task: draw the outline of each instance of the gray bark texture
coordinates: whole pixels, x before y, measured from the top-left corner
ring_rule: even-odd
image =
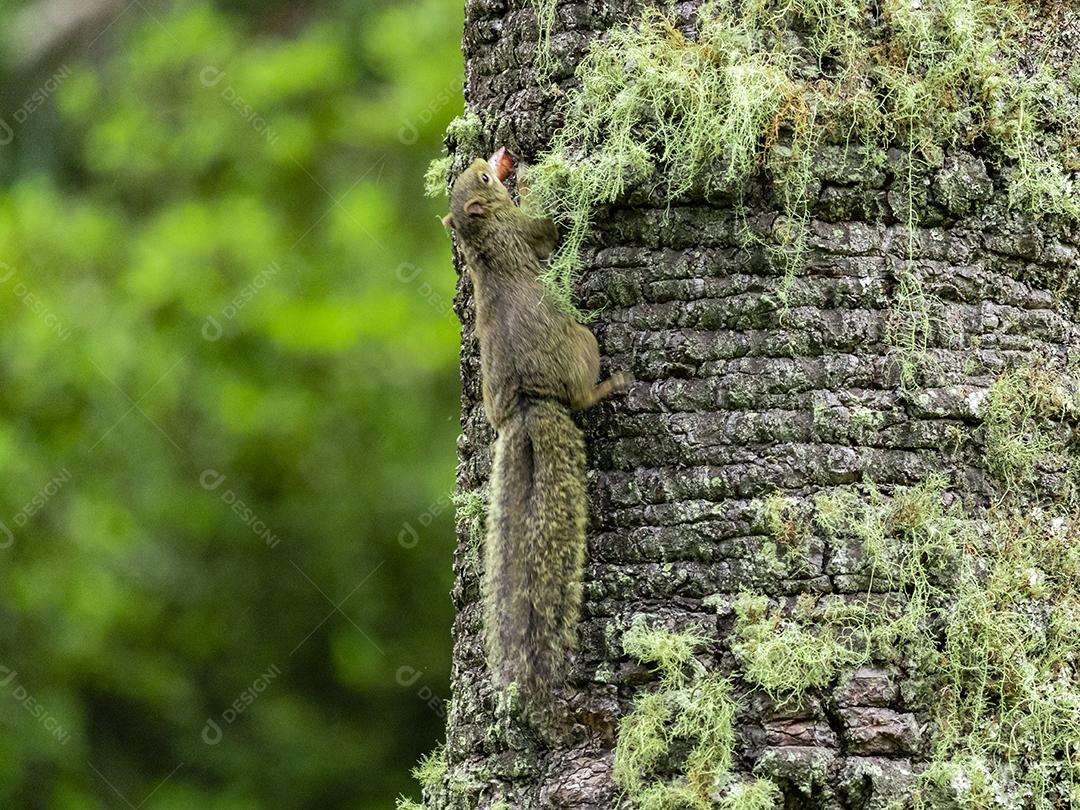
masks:
[[[1080,320],[1074,303],[1056,299],[1040,284],[1078,263],[1078,232],[1042,227],[1006,210],[1001,179],[978,154],[949,151],[923,184],[921,220],[911,257],[896,171],[904,158],[897,152],[885,170],[867,169],[856,153],[828,146],[819,157],[806,261],[796,275],[786,311],[770,298],[778,279],[762,248],[741,243],[734,213],[724,200],[691,199],[673,206],[629,204],[604,211],[586,248],[575,297],[582,309],[600,311],[593,323],[607,372],[628,368],[638,380],[629,393],[578,417],[588,444],[589,535],[579,646],[564,695],[566,723],[555,733],[538,734],[491,689],[483,650],[478,555],[468,526],[461,527],[456,562],[453,691],[445,756],[454,784],[428,800],[439,808],[614,808],[624,802],[612,776],[617,725],[655,673],[624,655],[620,635],[638,615],[663,628],[703,627],[719,642],[698,657],[711,672],[733,672],[732,611],[725,599],[751,587],[779,600],[807,593],[853,597],[884,586],[869,582],[857,549],[816,545],[809,569],[771,576],[756,551],[766,538],[750,502],[774,491],[806,499],[822,488],[857,484],[869,476],[882,488],[916,484],[937,470],[962,483],[975,508],[993,497],[976,440],[955,448],[948,437],[979,425],[977,409],[991,383],[1014,359],[1034,353],[1063,361],[1080,340]],[[926,755],[925,717],[905,699],[905,671],[872,666],[860,669],[795,709],[781,709],[749,684],[741,683],[733,770],[774,778],[789,808],[875,808],[902,794]],[[506,145],[527,159],[542,151],[557,125],[551,83],[571,87],[573,69],[591,40],[641,8],[618,0],[559,4],[553,44],[557,64],[552,82],[538,87],[532,68],[537,31],[532,7],[515,0],[467,0],[464,39],[468,106],[495,121],[488,146]],[[459,491],[480,489],[488,479],[492,434],[483,416],[470,286],[463,275],[456,307],[464,323]],[[933,334],[917,390],[902,390],[897,354],[886,338],[901,272],[909,260],[935,302]],[[751,227],[767,240],[780,208],[763,182],[747,192]],[[853,416],[866,408],[882,415],[871,423]],[[689,19],[696,4],[684,3],[677,10]]]

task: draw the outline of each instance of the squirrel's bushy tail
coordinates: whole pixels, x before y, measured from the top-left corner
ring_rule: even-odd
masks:
[[[489,662],[496,685],[505,686],[515,681],[526,699],[545,694],[560,684],[569,651],[574,644],[581,597],[581,575],[585,552],[586,503],[585,480],[585,452],[583,436],[565,407],[551,400],[529,400],[523,397],[516,413],[501,426],[495,444],[486,542],[484,593],[486,638]]]

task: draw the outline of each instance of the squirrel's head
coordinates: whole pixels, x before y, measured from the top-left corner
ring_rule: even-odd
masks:
[[[513,165],[513,160],[503,146],[489,160],[477,159],[455,179],[450,194],[450,212],[443,220],[444,225],[458,230],[470,228],[470,224],[488,217],[501,210],[514,204],[502,181],[508,177]]]

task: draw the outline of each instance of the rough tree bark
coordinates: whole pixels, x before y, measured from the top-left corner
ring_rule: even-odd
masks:
[[[664,627],[704,626],[719,642],[702,658],[711,670],[731,672],[732,609],[724,597],[754,586],[777,598],[809,594],[857,594],[871,587],[855,551],[819,544],[807,569],[763,580],[758,549],[765,538],[750,502],[773,491],[807,498],[822,488],[855,484],[869,476],[883,488],[917,484],[933,471],[946,472],[976,507],[992,498],[978,446],[951,446],[951,429],[976,427],[985,391],[1011,360],[1031,352],[1063,360],[1080,337],[1077,310],[1029,281],[1077,264],[1077,233],[1047,231],[1005,211],[1000,184],[978,154],[951,153],[933,174],[912,256],[924,285],[940,299],[939,321],[920,389],[905,393],[886,333],[900,272],[909,259],[908,239],[896,219],[893,169],[867,171],[858,157],[831,146],[816,163],[820,186],[812,216],[808,254],[784,313],[766,297],[776,280],[762,249],[740,245],[732,211],[723,205],[627,206],[606,211],[586,252],[577,292],[582,308],[602,310],[593,324],[608,370],[630,368],[638,381],[628,396],[582,417],[589,449],[590,528],[580,645],[567,695],[570,724],[545,740],[529,729],[490,689],[483,653],[476,544],[463,525],[456,562],[453,692],[445,755],[452,783],[427,798],[437,807],[610,808],[620,804],[612,773],[616,728],[640,687],[655,676],[624,654],[619,636],[639,614]],[[877,808],[899,794],[924,755],[923,716],[904,700],[903,672],[870,666],[795,710],[783,710],[743,683],[733,769],[747,773],[773,750],[767,774],[781,786],[786,807]],[[537,86],[531,67],[537,30],[533,10],[516,0],[467,0],[464,40],[469,108],[494,116],[489,146],[505,144],[528,158],[542,150],[551,137],[556,94]],[[463,279],[457,305],[464,324],[459,491],[484,487],[492,436],[482,414],[470,290]],[[555,81],[566,87],[588,42],[641,7],[618,0],[560,4],[554,39]],[[777,206],[764,193],[751,195],[752,219],[766,233]],[[870,422],[856,417],[867,409],[881,415]]]

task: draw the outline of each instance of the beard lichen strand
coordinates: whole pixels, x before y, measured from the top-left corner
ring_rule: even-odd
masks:
[[[775,807],[781,792],[771,781],[734,778],[730,772],[735,744],[734,723],[736,708],[728,678],[709,672],[694,656],[697,650],[714,642],[694,626],[679,632],[648,626],[639,616],[623,635],[624,652],[641,663],[655,665],[661,677],[657,688],[637,695],[633,709],[619,721],[612,778],[638,810],[714,810],[758,810]],[[719,790],[721,794],[718,804],[713,798]]]
[[[537,38],[535,46],[534,70],[537,83],[544,81],[549,77],[554,64],[551,46],[551,39],[555,23],[556,13],[556,0],[530,0],[536,18],[537,30]]]
[[[431,197],[445,196],[448,192],[453,168],[461,169],[483,150],[484,142],[485,121],[481,116],[467,108],[463,114],[454,118],[447,126],[444,138],[444,154],[430,162],[424,176],[424,185],[425,195]]]

